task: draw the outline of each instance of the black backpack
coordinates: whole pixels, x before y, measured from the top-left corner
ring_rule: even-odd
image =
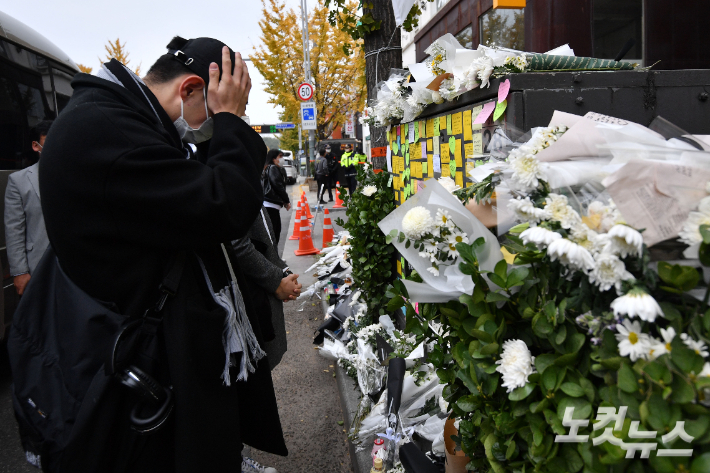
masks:
[[[104,423],[112,410],[132,393],[121,385],[120,375],[129,364],[142,366],[134,372],[142,375],[159,370],[160,348],[156,334],[165,300],[177,290],[184,263],[184,253],[174,258],[171,268],[160,287],[161,296],[156,307],[147,310],[143,317],[131,318],[117,312],[115,305],[101,303],[84,292],[64,273],[51,246],[39,262],[15,312],[7,346],[13,376],[12,398],[23,446],[30,462],[49,472],[93,473],[98,471],[110,432]],[[156,381],[149,376],[148,384]]]

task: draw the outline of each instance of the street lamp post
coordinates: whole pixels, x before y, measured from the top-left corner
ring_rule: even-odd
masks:
[[[301,0],[302,24],[303,47],[304,55],[304,66],[305,82],[313,84],[311,73],[310,50],[310,45],[308,27],[308,21],[307,0]],[[315,159],[315,130],[308,130],[309,157],[306,169],[306,176],[310,175],[310,162]]]

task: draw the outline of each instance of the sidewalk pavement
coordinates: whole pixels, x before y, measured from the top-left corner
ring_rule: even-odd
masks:
[[[351,473],[352,469],[349,454],[345,420],[341,407],[335,375],[335,363],[320,356],[312,342],[315,330],[322,323],[323,314],[320,302],[316,300],[304,305],[300,312],[301,300],[284,304],[288,349],[281,362],[272,373],[282,426],[289,453],[288,457],[280,457],[245,447],[244,454],[254,458],[263,465],[276,468],[281,473],[310,473],[314,472]],[[300,275],[299,280],[305,288],[316,280],[313,275],[304,273],[316,260],[315,256],[295,256],[294,251],[298,248],[299,240],[287,240],[294,230],[295,214],[294,208],[287,229],[282,256],[294,273]],[[313,238],[314,247],[322,248],[322,210],[317,213],[313,208],[316,202],[316,193],[306,192],[316,222]],[[292,202],[297,202],[300,197],[300,186],[293,186],[291,190]],[[335,228],[335,215],[344,216],[344,212],[333,211],[330,216]]]

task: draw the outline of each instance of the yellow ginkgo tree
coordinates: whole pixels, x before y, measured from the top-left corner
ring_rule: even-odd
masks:
[[[345,123],[349,114],[363,109],[366,97],[365,76],[365,60],[360,44],[352,39],[348,34],[329,24],[328,19],[329,11],[321,0],[309,14],[309,35],[311,42],[311,75],[315,88],[315,101],[317,109],[317,140],[325,139],[338,127]],[[300,123],[300,100],[297,95],[297,88],[304,81],[303,44],[301,25],[301,12],[286,8],[284,0],[262,0],[263,17],[259,23],[262,31],[261,44],[250,57],[254,65],[266,81],[266,92],[271,95],[269,103],[283,107],[282,120]],[[294,149],[297,138],[296,131],[289,131],[282,136],[282,147]],[[346,43],[350,45],[351,56],[346,55],[343,48]],[[351,8],[357,8],[357,2],[352,2]]]

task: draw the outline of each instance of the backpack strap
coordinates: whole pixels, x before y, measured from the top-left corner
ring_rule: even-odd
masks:
[[[161,295],[156,305],[155,310],[156,313],[160,313],[168,297],[174,296],[177,292],[184,268],[186,259],[186,251],[178,251],[173,257],[171,262],[170,269],[164,278],[159,287]]]

